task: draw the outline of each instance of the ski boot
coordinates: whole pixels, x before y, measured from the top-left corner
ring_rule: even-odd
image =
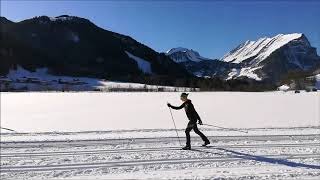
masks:
[[[191,146],[186,146],[181,149],[183,150],[191,150]]]
[[[204,146],[204,147],[208,145],[209,143],[210,145],[210,141],[205,141],[207,142],[203,142],[205,143],[201,145]]]

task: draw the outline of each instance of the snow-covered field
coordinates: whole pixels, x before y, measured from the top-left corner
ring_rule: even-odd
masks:
[[[1,126],[13,129],[19,132],[70,131],[94,131],[144,129],[164,129],[173,128],[171,117],[166,103],[169,102],[174,105],[181,105],[180,92],[158,93],[99,93],[85,92],[83,93],[1,93]],[[291,127],[307,127],[320,125],[319,115],[320,93],[315,92],[295,94],[292,92],[276,92],[256,93],[234,92],[198,92],[194,93],[190,93],[189,98],[191,99],[204,123],[231,128],[268,128]],[[173,115],[176,120],[177,127],[180,129],[185,127],[187,121],[184,110],[178,111],[173,110]]]
[[[176,136],[169,111],[166,105],[167,101],[175,105],[180,104],[179,93],[91,93],[1,93],[1,126],[13,129],[18,132],[1,131],[1,179],[59,179],[63,178],[78,179],[227,179],[317,179],[320,175],[320,118],[319,113],[320,94],[316,92],[295,94],[291,92],[245,93],[229,92],[191,93],[190,96],[204,123],[239,130],[248,131],[248,133],[227,130],[204,125],[199,127],[209,138],[211,142],[210,147],[201,147],[202,140],[192,132],[192,150],[187,152],[179,149],[185,142],[184,131],[187,121],[183,110],[173,112],[180,138],[181,144]]]
[[[251,129],[248,134],[237,135],[229,131],[210,129],[204,129],[212,143],[209,147],[200,147],[201,141],[199,137],[192,136],[192,151],[179,150],[181,146],[173,130],[145,130],[67,133],[37,133],[15,134],[2,134],[1,141],[1,179],[52,179],[57,178],[86,179],[206,179],[317,179],[320,175],[320,147],[319,129],[313,128],[267,129]],[[178,133],[183,137],[183,130]],[[185,139],[181,137],[182,145]],[[253,135],[255,134],[266,134],[264,135]]]

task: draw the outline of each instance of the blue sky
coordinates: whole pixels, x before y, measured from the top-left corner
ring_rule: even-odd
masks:
[[[226,53],[231,50],[244,41],[249,40],[255,40],[261,37],[268,36],[273,36],[280,33],[285,33],[302,32],[308,37],[312,45],[318,49],[318,54],[320,54],[320,1],[304,0],[305,1],[291,0],[264,0],[256,1],[252,0],[240,1],[223,0],[209,1],[204,0],[200,1],[159,0],[155,1],[141,0],[133,0],[129,1],[121,0],[116,1],[106,0],[95,1],[77,0],[67,1],[57,0],[53,1],[45,0],[30,1],[24,0],[17,1],[13,0],[1,0],[1,15],[13,21],[19,21],[36,16],[44,15],[51,16],[57,16],[65,14],[78,16],[86,18],[90,20],[102,28],[130,36],[159,52],[162,52],[174,47],[184,47],[196,50],[204,57],[215,58],[220,58]]]

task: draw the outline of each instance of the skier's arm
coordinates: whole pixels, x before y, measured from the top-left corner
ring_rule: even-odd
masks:
[[[201,119],[198,113],[196,113],[197,117],[198,121],[199,119],[199,124],[202,125],[203,124]]]
[[[173,106],[169,103],[168,102],[168,106],[173,109],[178,110],[184,108],[185,104],[184,102],[182,105],[178,106]]]

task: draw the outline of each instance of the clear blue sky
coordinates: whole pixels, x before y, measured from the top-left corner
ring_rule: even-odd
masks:
[[[196,50],[203,56],[211,58],[219,58],[245,40],[254,40],[264,36],[273,36],[280,33],[286,33],[301,32],[306,34],[312,45],[318,49],[320,55],[320,1],[304,0],[305,1],[291,0],[272,0],[255,1],[251,0],[241,1],[222,0],[218,1],[181,1],[177,0],[169,1],[161,0],[155,1],[139,0],[123,1],[125,0],[111,1],[76,0],[68,1],[57,0],[53,1],[45,0],[30,1],[24,0],[19,1],[11,0],[1,0],[1,15],[13,21],[19,21],[36,16],[44,15],[51,16],[56,16],[65,14],[78,16],[86,18],[90,20],[102,28],[130,36],[159,52],[162,52],[174,47],[184,47]]]

